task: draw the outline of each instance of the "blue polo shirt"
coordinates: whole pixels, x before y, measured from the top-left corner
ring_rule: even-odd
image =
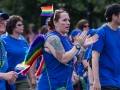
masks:
[[[97,33],[99,36],[99,38],[97,42],[93,44],[93,45],[92,49],[100,53],[99,62],[99,75],[101,86],[113,86],[120,87],[120,29],[117,29],[117,31],[114,31],[109,28],[108,25],[106,25],[104,26],[100,28],[99,28]]]

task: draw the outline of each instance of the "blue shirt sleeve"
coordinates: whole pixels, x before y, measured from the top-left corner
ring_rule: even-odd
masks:
[[[105,36],[105,31],[103,27],[102,27],[98,29],[96,33],[96,35],[97,33],[99,37],[97,42],[94,43],[92,47],[92,50],[94,50],[100,53],[102,52],[104,45],[105,38],[104,40]]]

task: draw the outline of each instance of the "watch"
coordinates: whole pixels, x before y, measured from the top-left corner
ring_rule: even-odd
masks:
[[[76,49],[80,50],[81,48],[82,47],[78,44],[75,45]]]

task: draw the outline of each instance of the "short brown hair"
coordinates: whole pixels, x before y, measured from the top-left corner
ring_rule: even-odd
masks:
[[[81,29],[79,30],[83,30],[84,25],[87,23],[89,23],[88,20],[84,19],[80,19],[82,20],[79,20],[76,26],[76,28]]]
[[[16,23],[19,21],[23,21],[22,17],[17,15],[14,15],[10,16],[6,23],[6,30],[8,33],[9,34],[13,34],[13,30],[16,26]]]

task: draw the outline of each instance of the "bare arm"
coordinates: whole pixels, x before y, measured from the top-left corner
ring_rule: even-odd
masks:
[[[44,46],[47,47],[44,49],[48,52],[52,53],[56,59],[58,59],[60,62],[65,64],[71,60],[76,54],[78,50],[77,50],[75,46],[70,50],[67,52],[65,52],[64,48],[58,36],[54,35],[53,35],[49,37],[48,37]],[[90,45],[91,45],[98,40],[98,35],[95,35],[91,37],[87,36],[86,38],[86,33],[88,32],[84,31],[83,31],[81,35],[79,35],[77,39],[77,43],[75,44],[78,44],[84,47],[86,47]]]
[[[89,90],[93,90],[93,73],[92,69],[89,64],[88,62],[88,73],[89,85]]]
[[[0,73],[0,79],[4,79],[5,75],[5,73]]]
[[[84,59],[83,58],[82,63],[85,69],[87,66],[88,68],[88,64],[87,60]]]
[[[36,68],[36,63],[34,63],[31,67],[28,72],[28,78],[29,76],[31,86],[35,88],[37,83],[36,82],[35,72],[36,70],[35,66]]]
[[[100,54],[98,52],[93,50],[92,53],[92,66],[93,68],[92,67],[93,71],[94,80],[95,80],[99,81],[98,68],[99,67],[98,64],[99,66],[98,61]]]
[[[94,50],[92,52],[92,67],[94,80],[93,84],[93,88],[98,90],[102,90],[101,89],[99,78],[99,71],[98,73],[99,65],[98,61],[99,59],[100,53]]]
[[[82,61],[84,57],[85,51],[80,51],[80,53],[78,55],[78,63],[82,62]]]
[[[2,79],[7,80],[9,84],[11,84],[15,83],[16,79],[18,76],[18,74],[16,72],[12,71],[5,73],[0,73],[0,79]]]
[[[88,74],[89,82],[93,84],[93,72],[90,66],[89,67],[89,62],[88,64]]]
[[[47,47],[45,50],[48,52],[52,53],[56,59],[62,63],[66,64],[68,62],[75,56],[78,50],[77,50],[75,46],[70,50],[67,52],[65,52],[64,48],[61,42],[61,41],[58,36],[54,35],[52,36],[51,36],[46,40],[45,47]]]

